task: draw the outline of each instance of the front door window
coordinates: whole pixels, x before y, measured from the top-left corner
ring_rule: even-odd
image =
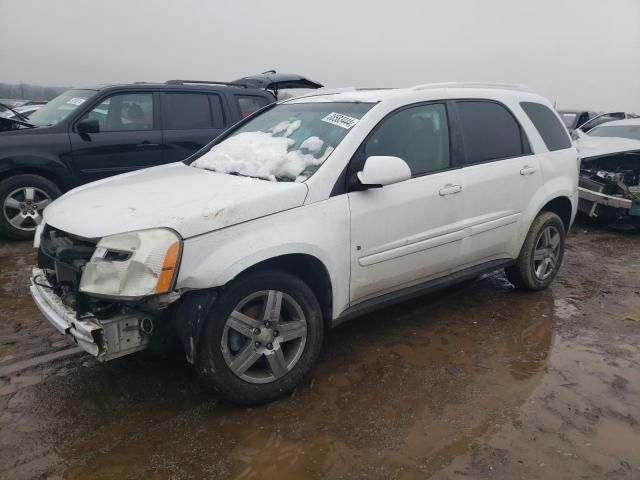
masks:
[[[118,131],[128,131],[153,130],[153,97],[152,93],[134,93],[132,94],[117,94],[107,98],[91,110],[83,119],[95,119],[99,122],[101,132]]]

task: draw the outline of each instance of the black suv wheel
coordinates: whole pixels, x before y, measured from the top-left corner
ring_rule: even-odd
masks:
[[[35,230],[42,220],[42,211],[47,205],[62,193],[52,181],[38,175],[24,174],[10,177],[0,182],[0,205],[2,209],[0,216],[0,234],[13,239],[27,239],[32,238]]]

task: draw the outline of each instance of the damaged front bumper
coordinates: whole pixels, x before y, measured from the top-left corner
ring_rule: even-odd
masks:
[[[631,217],[635,216],[640,217],[640,200],[636,199],[634,200],[614,195],[610,195],[594,190],[583,187],[579,187],[579,210],[590,217],[595,218],[599,217],[599,209],[602,207],[608,207],[617,211],[617,216],[622,217]]]
[[[142,315],[130,314],[117,315],[106,319],[98,319],[94,317],[77,318],[76,312],[62,302],[46,279],[44,270],[37,268],[33,270],[30,289],[33,299],[40,310],[56,329],[64,335],[68,335],[83,349],[101,361],[109,360],[148,348],[150,337],[142,331],[143,323],[149,320]]]
[[[576,142],[581,158],[579,185],[579,210],[590,217],[617,223],[624,222],[629,226],[640,225],[640,141],[625,138],[611,137],[592,137],[585,135],[581,135]]]

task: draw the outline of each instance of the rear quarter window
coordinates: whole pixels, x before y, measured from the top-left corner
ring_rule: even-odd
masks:
[[[268,105],[269,103],[267,99],[263,97],[258,96],[242,95],[235,95],[236,101],[238,105],[242,118],[246,118],[258,110]]]
[[[520,102],[522,108],[534,125],[541,136],[545,144],[549,151],[555,151],[570,148],[571,142],[567,130],[550,108],[542,104],[534,102]]]

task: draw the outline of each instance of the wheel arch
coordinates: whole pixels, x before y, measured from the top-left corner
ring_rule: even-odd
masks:
[[[565,229],[565,233],[568,233],[572,221],[573,207],[570,199],[565,196],[558,196],[549,201],[541,208],[539,213],[545,211],[556,213],[562,221]]]
[[[318,257],[307,253],[288,253],[259,260],[228,276],[226,281],[218,286],[190,289],[182,296],[181,300],[172,306],[169,320],[175,333],[181,341],[185,349],[187,361],[195,363],[200,346],[202,332],[208,313],[212,307],[221,291],[232,282],[252,273],[267,270],[277,270],[296,275],[310,287],[316,296],[321,308],[325,328],[331,326],[333,302],[333,287],[328,269]]]
[[[332,317],[333,301],[333,289],[330,275],[328,270],[322,261],[315,256],[305,253],[290,253],[269,258],[258,262],[248,267],[236,275],[231,281],[239,279],[246,275],[259,271],[270,270],[279,270],[296,276],[306,283],[316,295],[322,311],[323,316],[323,320],[326,326],[330,325]]]
[[[19,165],[0,172],[0,181],[19,175],[35,175],[40,176],[52,182],[64,193],[68,188],[67,182],[63,181],[63,176],[48,169],[35,166]]]

